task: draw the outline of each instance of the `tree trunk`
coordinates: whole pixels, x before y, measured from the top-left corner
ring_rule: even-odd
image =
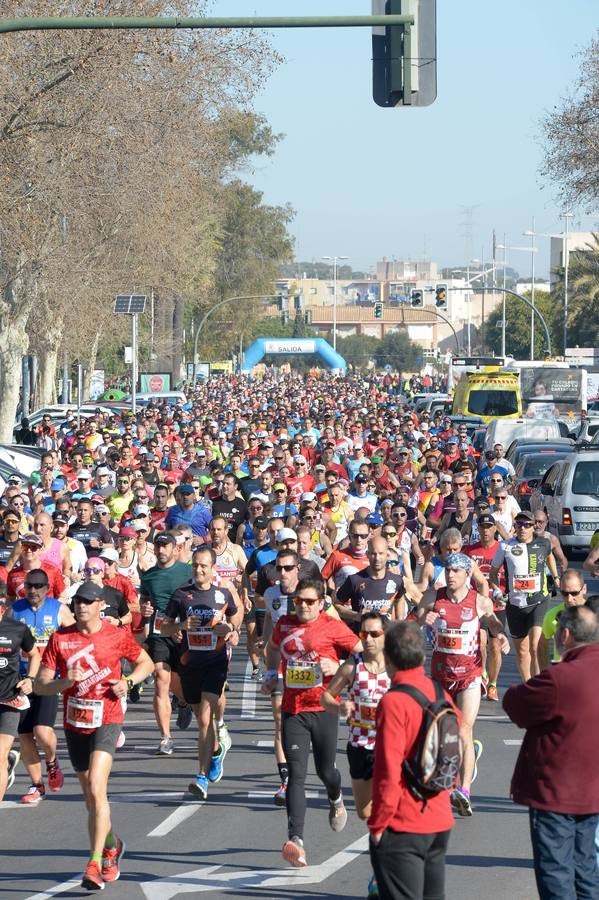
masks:
[[[13,439],[13,432],[20,391],[22,358],[28,351],[28,337],[26,329],[27,316],[19,315],[17,317],[11,316],[10,322],[3,317],[0,318],[0,395],[2,399],[0,406],[0,441],[12,443]]]
[[[100,336],[100,331],[96,332],[96,333],[91,346],[86,368],[83,379],[83,400],[89,399],[93,372],[96,366],[97,355],[98,351]]]
[[[47,345],[39,349],[39,367],[37,385],[37,399],[39,408],[57,403],[57,393],[56,389],[58,358],[58,350],[56,344],[52,346]]]

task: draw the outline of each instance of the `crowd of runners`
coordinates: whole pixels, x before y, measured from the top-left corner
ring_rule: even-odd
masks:
[[[28,481],[12,477],[0,500],[0,801],[13,785],[19,761],[30,782],[20,802],[33,805],[64,786],[64,761],[57,758],[56,722],[61,693],[63,724],[70,763],[80,782],[89,822],[90,856],[81,884],[94,891],[117,879],[125,842],[113,829],[107,791],[113,756],[126,740],[126,707],[151,695],[156,723],[156,754],[177,753],[175,730],[198,724],[198,760],[187,789],[201,801],[209,800],[210,786],[222,779],[226,755],[234,740],[227,725],[227,677],[232,654],[249,654],[253,678],[271,698],[275,745],[273,802],[288,809],[282,856],[292,866],[307,866],[305,782],[310,753],[327,794],[330,829],[342,832],[348,817],[336,758],[339,722],[347,719],[347,753],[355,811],[378,834],[383,814],[373,797],[377,706],[391,685],[382,648],[393,621],[413,620],[423,627],[431,651],[430,672],[458,707],[464,759],[450,802],[458,816],[472,816],[476,806],[471,793],[483,745],[474,732],[481,699],[499,701],[498,678],[509,635],[523,682],[550,663],[559,610],[586,602],[585,585],[548,532],[545,514],[521,510],[511,492],[512,469],[500,443],[478,459],[465,426],[443,416],[412,413],[397,376],[274,375],[268,371],[259,378],[220,376],[187,392],[188,402],[161,406],[158,398],[134,415],[121,404],[78,425],[73,412],[60,427],[42,423],[53,443]],[[379,896],[373,876],[368,896]]]

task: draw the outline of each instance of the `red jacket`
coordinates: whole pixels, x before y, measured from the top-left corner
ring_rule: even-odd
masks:
[[[565,814],[583,815],[599,813],[599,767],[597,763],[597,749],[599,745],[599,693],[597,689],[597,674],[599,670],[599,643],[576,647],[568,652],[562,662],[551,666],[527,682],[510,688],[504,696],[503,706],[511,720],[526,731],[512,778],[511,795],[515,802],[537,809]]]
[[[443,832],[451,828],[454,822],[450,804],[450,791],[444,791],[431,798],[425,806],[411,794],[404,779],[402,766],[404,761],[412,755],[422,722],[423,712],[421,706],[412,698],[400,692],[389,691],[380,701],[377,711],[377,731],[373,780],[373,804],[368,826],[372,833],[378,833],[388,828],[394,831],[427,834]],[[424,667],[397,672],[393,675],[392,684],[411,684],[431,699],[435,699],[435,689],[432,681],[425,675]],[[451,700],[446,693],[446,699]]]

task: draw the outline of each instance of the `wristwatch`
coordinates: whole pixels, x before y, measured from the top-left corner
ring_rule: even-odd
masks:
[[[126,684],[129,691],[131,691],[135,686],[135,684],[131,678],[127,678],[126,680]]]

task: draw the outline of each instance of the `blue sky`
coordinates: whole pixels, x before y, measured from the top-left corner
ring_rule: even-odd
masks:
[[[250,179],[270,204],[290,203],[297,212],[291,229],[296,239],[296,259],[311,260],[326,255],[347,255],[354,268],[367,270],[381,257],[434,259],[441,266],[465,263],[468,254],[464,207],[473,207],[471,256],[490,258],[492,228],[496,229],[498,241],[521,247],[531,240],[522,236],[536,216],[536,232],[560,233],[563,225],[551,186],[542,182],[539,170],[542,153],[538,120],[559,101],[573,83],[579,69],[575,53],[590,43],[599,22],[597,0],[572,0],[565,5],[554,0],[438,0],[438,98],[431,107],[416,109],[380,109],[372,102],[370,29],[279,30],[271,32],[273,44],[285,58],[256,99],[255,108],[265,114],[274,131],[286,134],[272,160],[262,160]],[[213,15],[358,15],[371,13],[370,0],[213,0]],[[524,276],[530,272],[531,252],[509,251],[508,262]],[[548,238],[539,237],[536,267],[538,276],[548,275]],[[599,229],[599,208],[594,216],[575,215],[569,228]]]

